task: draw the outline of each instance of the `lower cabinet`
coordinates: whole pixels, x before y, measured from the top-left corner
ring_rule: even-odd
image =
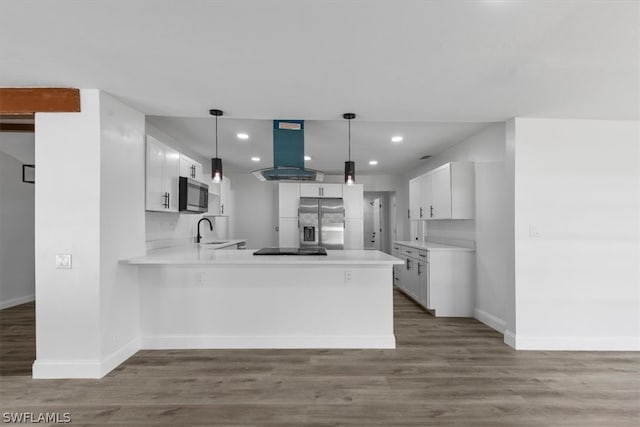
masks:
[[[432,312],[435,316],[458,317],[473,317],[475,301],[474,288],[474,267],[475,259],[473,251],[429,250],[420,249],[394,244],[392,254],[404,261],[404,265],[394,266],[393,277],[393,284],[419,304]]]

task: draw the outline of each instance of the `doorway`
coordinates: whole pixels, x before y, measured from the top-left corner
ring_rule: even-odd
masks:
[[[396,216],[392,214],[394,209],[393,202],[395,198],[395,192],[364,192],[364,224],[363,245],[365,250],[379,250],[387,253],[391,253],[391,243],[394,238],[395,225],[391,219]]]

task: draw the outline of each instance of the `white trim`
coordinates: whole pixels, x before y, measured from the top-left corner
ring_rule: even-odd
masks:
[[[204,335],[190,336],[158,335],[143,337],[141,343],[141,349],[273,349],[277,348],[282,349],[323,348],[358,349],[366,348],[373,349],[396,349],[395,336],[391,334],[376,336],[257,336],[216,336]]]
[[[583,337],[568,336],[562,337],[545,337],[525,336],[518,334],[514,339],[515,349],[520,350],[582,351],[640,351],[640,337],[636,336],[605,336]],[[505,342],[507,342],[506,333],[505,335]]]
[[[140,350],[140,342],[138,338],[134,338],[129,342],[119,349],[109,355],[102,360],[101,365],[101,377],[106,375],[122,363],[124,362]]]
[[[102,361],[92,360],[37,360],[33,363],[32,372],[33,378],[38,379],[82,378],[89,379],[100,379],[106,375],[137,352],[140,348],[140,344],[139,339],[135,338],[119,349],[107,356]]]
[[[516,349],[516,337],[515,333],[509,330],[505,330],[504,335],[504,343],[515,349]]]
[[[33,363],[32,372],[33,378],[38,379],[80,378],[85,378],[98,379],[102,377],[101,372],[101,365],[99,360],[66,360],[62,361],[56,360],[37,360]]]
[[[504,334],[506,327],[506,322],[503,320],[483,310],[476,308],[474,311],[474,317],[479,321],[499,332]]]
[[[0,310],[27,303],[35,301],[35,294],[25,296],[11,299],[3,301],[0,301]]]

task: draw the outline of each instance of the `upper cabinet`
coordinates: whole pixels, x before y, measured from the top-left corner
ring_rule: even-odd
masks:
[[[410,211],[409,216],[411,220],[429,219],[472,219],[474,215],[474,194],[474,164],[467,162],[450,162],[423,175],[410,180],[409,185]]]
[[[230,179],[223,175],[222,181],[219,183],[210,182],[209,187],[209,193],[218,197],[210,197],[209,210],[209,215],[214,215],[229,216],[231,213],[231,202]]]
[[[174,212],[178,212],[178,193],[180,161],[180,154],[175,150],[167,146],[151,136],[147,135],[146,148],[146,210],[153,211]]]
[[[312,183],[301,183],[300,186],[300,197],[326,197],[339,198],[343,197],[343,184],[334,184]]]
[[[180,154],[180,176],[190,178],[200,182],[204,183],[203,178],[203,167],[201,163],[195,161],[184,154]]]

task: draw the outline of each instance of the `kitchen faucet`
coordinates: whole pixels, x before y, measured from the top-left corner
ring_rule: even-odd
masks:
[[[197,224],[197,230],[196,243],[200,243],[202,237],[200,233],[200,224],[202,221],[206,221],[209,223],[210,229],[212,232],[213,230],[213,226],[211,222],[208,218],[204,218],[204,217],[200,219]]]

